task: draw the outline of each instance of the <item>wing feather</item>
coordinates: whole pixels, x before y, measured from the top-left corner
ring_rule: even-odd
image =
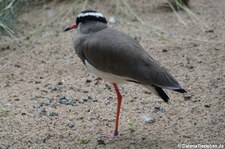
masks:
[[[114,30],[110,28],[107,28],[92,34],[85,38],[83,45],[86,45],[82,47],[83,54],[90,64],[91,64],[98,69],[116,75],[132,78],[140,82],[141,84],[148,85],[154,84],[160,87],[164,88],[173,89],[177,89],[181,88],[178,82],[174,78],[171,74],[158,64],[139,44],[133,39],[126,35],[121,32]]]

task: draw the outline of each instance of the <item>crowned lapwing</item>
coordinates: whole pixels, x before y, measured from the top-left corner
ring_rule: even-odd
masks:
[[[75,36],[74,46],[76,54],[78,55],[87,69],[99,77],[104,79],[112,83],[115,89],[117,96],[117,111],[116,118],[114,136],[118,135],[118,127],[121,103],[122,97],[117,86],[117,83],[132,82],[142,85],[148,88],[161,98],[166,102],[168,102],[169,98],[162,88],[175,91],[181,93],[185,93],[185,91],[171,74],[157,63],[143,48],[139,43],[130,37],[123,33],[119,31],[113,29],[107,26],[107,22],[105,17],[100,13],[96,11],[90,10],[86,10],[78,14],[75,23],[65,29],[65,31],[72,29],[77,29],[77,32]]]

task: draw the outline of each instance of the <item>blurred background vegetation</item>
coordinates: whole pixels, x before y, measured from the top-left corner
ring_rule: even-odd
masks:
[[[12,28],[18,21],[18,17],[21,13],[26,12],[32,9],[34,6],[43,5],[50,2],[63,2],[59,0],[0,0],[0,34],[5,35],[11,35],[11,37],[13,37],[14,32]],[[168,0],[168,3],[162,3],[162,7],[167,8],[165,7],[169,7],[174,11],[180,9],[186,10],[187,7],[183,6],[185,5],[189,6],[188,5],[189,0]],[[133,16],[134,18],[144,24],[144,22],[136,15],[134,10],[130,7],[129,1],[117,0],[113,1],[108,2],[110,3],[114,2],[115,8],[115,13],[117,16],[119,9],[119,5],[124,5]],[[79,0],[78,0],[71,2],[76,4],[80,3],[82,8],[85,8],[88,2],[88,0],[83,1]],[[100,0],[96,0],[95,3],[100,3]]]
[[[48,2],[50,2],[53,0],[0,0],[0,33],[4,35],[10,34],[9,35],[13,36],[14,33],[12,29],[15,24],[17,23],[18,19],[17,19],[20,14],[29,10],[32,9],[33,6],[36,6],[44,4]],[[56,0],[54,1],[58,1],[60,0]]]
[[[19,0],[21,1],[15,0],[0,0],[0,29],[1,33],[8,33],[12,35],[13,33],[14,32],[10,29],[15,23],[16,25],[18,15],[22,13],[26,8],[28,5],[36,3],[37,1],[25,0]],[[6,32],[4,32],[5,30]]]

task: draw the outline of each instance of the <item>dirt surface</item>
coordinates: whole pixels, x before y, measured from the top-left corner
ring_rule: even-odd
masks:
[[[191,10],[198,16],[198,21],[190,19],[185,11],[177,12],[181,20],[172,12],[163,10],[157,7],[162,1],[158,0],[150,2],[143,0],[130,3],[133,10],[147,25],[143,24],[132,16],[123,3],[116,18],[116,23],[109,23],[110,26],[126,33],[139,41],[149,54],[170,71],[188,92],[184,97],[180,94],[168,91],[171,101],[169,105],[164,102],[145,88],[133,83],[119,85],[123,98],[119,129],[121,135],[110,139],[109,134],[114,128],[116,109],[116,95],[111,84],[103,80],[98,80],[96,76],[88,72],[80,60],[75,54],[72,43],[74,31],[64,33],[63,29],[75,21],[75,17],[82,9],[84,2],[71,4],[71,1],[59,2],[52,2],[37,6],[21,15],[17,24],[14,29],[20,45],[8,37],[1,37],[0,46],[0,148],[4,149],[27,148],[128,148],[132,149],[149,148],[174,148],[189,147],[186,145],[225,145],[225,63],[225,0],[199,0],[190,2]],[[84,7],[99,10],[108,18],[116,13],[115,1],[90,1]],[[161,36],[157,35],[152,26],[160,30]]]

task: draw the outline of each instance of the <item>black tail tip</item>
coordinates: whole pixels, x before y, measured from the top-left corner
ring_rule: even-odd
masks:
[[[164,93],[163,89],[155,85],[152,85],[154,88],[158,96],[162,98],[166,103],[169,103],[169,98],[165,92]]]
[[[182,89],[175,89],[174,91],[181,93],[187,93],[187,91],[181,88]]]

